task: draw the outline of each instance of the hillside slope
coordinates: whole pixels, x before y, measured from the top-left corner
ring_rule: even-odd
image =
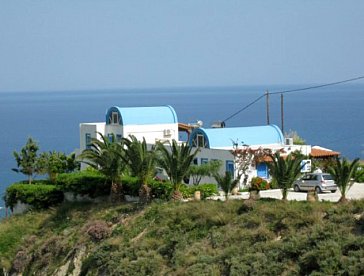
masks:
[[[36,212],[20,216],[15,216],[0,223],[0,254],[1,266],[12,274],[35,275],[261,275],[272,274],[305,275],[313,273],[359,275],[364,275],[364,201],[354,201],[344,205],[329,203],[285,202],[270,200],[255,201],[231,201],[227,203],[212,201],[181,203],[166,202],[154,203],[145,207],[134,204],[68,204],[47,212]],[[15,228],[20,226],[23,219],[24,230],[5,247],[2,241],[7,240]]]

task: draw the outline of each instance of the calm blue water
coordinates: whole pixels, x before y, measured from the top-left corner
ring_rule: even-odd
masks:
[[[25,178],[10,170],[16,166],[12,153],[14,150],[19,151],[29,136],[37,140],[42,151],[55,150],[69,153],[75,150],[79,145],[79,123],[84,122],[97,122],[104,121],[105,112],[107,108],[114,105],[123,106],[132,106],[171,105],[175,108],[179,121],[188,123],[202,120],[207,128],[214,120],[223,120],[233,113],[263,94],[267,87],[252,87],[157,89],[100,91],[34,92],[0,93],[0,119],[1,125],[0,148],[0,195],[2,195],[6,187],[13,182]],[[339,151],[345,156],[350,158],[359,157],[364,160],[364,128],[363,124],[364,114],[364,84],[347,84],[285,95],[285,130],[294,129],[310,144],[327,147]],[[261,125],[266,123],[265,102],[263,98],[258,103],[226,122],[226,126],[244,126]],[[280,96],[271,95],[271,122],[280,126]],[[276,86],[268,88],[271,92],[300,87],[299,86]],[[0,201],[0,207],[4,203]]]

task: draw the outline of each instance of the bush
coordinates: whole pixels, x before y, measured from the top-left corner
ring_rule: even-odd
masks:
[[[97,242],[102,240],[110,236],[111,234],[111,230],[107,224],[106,222],[97,220],[99,221],[96,221],[92,222],[85,226],[85,231],[90,237],[93,241]]]
[[[170,198],[172,191],[172,184],[168,181],[161,181],[152,179],[148,181],[148,185],[151,189],[151,194],[152,198],[157,198],[166,200]],[[132,196],[138,196],[139,194],[139,190],[141,186],[141,184],[137,177],[125,176],[123,176],[122,179],[123,190],[125,194]]]
[[[218,189],[216,184],[202,184],[198,186],[195,186],[195,190],[201,191],[202,195],[202,198],[205,198],[218,194]]]
[[[360,183],[364,183],[364,165],[362,165],[358,166],[358,167],[355,174],[355,181]]]
[[[26,184],[13,184],[6,189],[6,193],[4,199],[6,206],[13,209],[18,201],[28,204],[37,209],[47,208],[62,202],[64,198],[63,193],[57,186],[53,185]]]
[[[253,177],[251,181],[250,187],[249,190],[254,191],[266,190],[270,189],[270,183],[265,180],[259,177]]]
[[[99,196],[109,195],[110,191],[110,184],[107,180],[105,176],[95,171],[90,171],[84,170],[86,171],[82,171],[74,173],[67,173],[61,174],[57,177],[56,181],[56,185],[60,187],[63,192],[71,192],[75,194],[86,195],[92,198]]]
[[[167,200],[171,197],[171,194],[173,189],[172,184],[168,181],[164,181],[152,180],[149,184],[149,185],[151,188],[151,193],[153,198],[157,198]]]
[[[123,176],[121,180],[123,188],[123,193],[127,195],[134,196],[138,196],[139,194],[139,190],[141,186],[141,184],[138,178],[136,177],[127,176]]]
[[[61,174],[57,177],[56,184],[60,187],[62,191],[67,192],[71,192],[75,194],[87,195],[93,198],[101,196],[109,195],[110,191],[110,184],[107,180],[106,177],[96,171],[86,171],[88,170],[74,173],[65,174]],[[165,199],[169,199],[172,190],[172,186],[170,182],[163,182],[155,180],[150,180],[148,184],[151,188],[152,197],[157,198]],[[138,196],[141,184],[137,177],[127,176],[123,176],[121,179],[124,194],[132,196]]]
[[[86,195],[90,196],[92,198],[99,196],[109,195],[110,191],[110,184],[103,175],[95,171],[83,171],[79,172],[66,174],[60,174],[57,178],[56,183],[63,192],[71,192],[75,194]],[[148,184],[151,189],[151,194],[152,198],[156,198],[166,200],[170,199],[173,188],[172,184],[168,181],[162,181],[151,179]],[[218,193],[216,184],[202,184],[197,186],[181,185],[181,191],[184,198],[192,197],[195,191],[201,191],[202,198],[206,198]],[[132,196],[138,196],[141,184],[137,177],[123,176],[121,179],[124,194]]]
[[[201,198],[204,199],[208,197],[212,196],[219,193],[218,192],[217,185],[215,184],[201,184],[197,186],[183,185],[181,186],[181,190],[180,190],[184,198],[188,198],[193,197],[195,191],[200,191],[201,193]]]
[[[201,184],[197,186],[193,185],[187,185],[183,184],[185,185],[181,185],[180,190],[182,194],[183,198],[188,198],[193,197],[195,191],[201,191],[201,196],[203,199],[214,195],[219,193],[218,192],[217,185],[215,184]],[[166,200],[170,199],[173,188],[172,184],[171,183],[167,181],[163,182],[163,181],[152,180],[149,184],[151,188],[152,192],[152,197]]]
[[[34,180],[33,179],[32,184],[45,185],[53,185],[55,184],[46,179],[37,179],[39,180]],[[17,182],[17,184],[29,184],[28,180],[25,180]]]

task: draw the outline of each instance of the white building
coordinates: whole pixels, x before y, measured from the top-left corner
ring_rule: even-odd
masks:
[[[101,133],[105,136],[115,135],[116,139],[120,139],[132,135],[141,140],[144,138],[148,144],[154,144],[158,141],[176,141],[188,143],[192,147],[199,148],[199,153],[193,163],[199,165],[205,163],[211,160],[221,160],[223,164],[221,172],[229,171],[236,174],[235,160],[232,151],[235,143],[239,147],[248,147],[254,149],[262,148],[274,151],[283,149],[287,154],[297,150],[308,156],[311,151],[311,146],[294,146],[291,140],[285,141],[284,137],[281,131],[277,126],[273,125],[246,127],[218,128],[202,128],[178,123],[177,115],[173,107],[169,106],[143,107],[121,107],[113,106],[107,110],[106,115],[105,122],[93,123],[80,123],[80,151],[86,149],[90,144],[92,138],[99,138],[97,133]],[[250,167],[248,171],[249,177],[258,176],[265,178],[269,177],[267,163],[261,162]],[[181,132],[187,132],[187,141],[182,141],[179,137]],[[211,183],[212,179],[203,179]]]
[[[178,125],[177,116],[174,110],[171,106],[143,107],[121,107],[113,106],[107,110],[106,115],[105,122],[91,123],[80,123],[80,149],[81,151],[87,148],[91,142],[91,138],[98,138],[97,133],[101,133],[105,136],[115,135],[116,139],[120,139],[132,135],[141,140],[145,137],[147,144],[155,144],[156,141],[178,140]]]
[[[221,128],[213,128],[209,129],[197,128],[193,130],[189,137],[188,142],[192,147],[197,147],[207,149],[213,152],[213,159],[219,159],[224,161],[225,170],[236,174],[236,161],[234,155],[232,154],[234,147],[240,149],[247,149],[247,148],[255,150],[260,149],[268,149],[273,152],[278,151],[284,151],[283,155],[298,151],[305,155],[309,155],[311,151],[311,146],[307,145],[293,145],[293,141],[290,139],[285,139],[280,129],[275,125],[267,125],[263,126],[243,127]],[[257,163],[252,162],[252,163],[247,172],[247,178],[246,183],[253,177],[258,176],[262,178],[269,178],[268,165],[263,159],[261,162]],[[203,151],[199,154],[200,162],[201,163],[210,161],[208,151]],[[229,153],[230,158],[217,158],[218,154],[217,150],[221,150]],[[240,180],[243,182],[244,178]]]

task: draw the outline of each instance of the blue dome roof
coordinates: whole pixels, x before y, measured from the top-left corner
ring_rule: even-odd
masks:
[[[203,135],[205,140],[205,146],[209,148],[217,148],[232,147],[234,142],[242,143],[251,146],[255,145],[274,144],[284,144],[284,137],[280,129],[275,125],[268,125],[266,126],[240,127],[224,128],[214,128],[208,129],[198,128],[194,130],[191,134],[188,142],[192,146],[194,140],[198,134]]]
[[[119,124],[124,125],[137,125],[160,124],[167,124],[178,123],[177,116],[175,111],[172,106],[166,105],[168,106],[144,107],[122,107],[114,106],[108,109],[106,113],[106,124],[110,124],[111,120],[110,119],[113,112],[118,112],[119,116]]]

